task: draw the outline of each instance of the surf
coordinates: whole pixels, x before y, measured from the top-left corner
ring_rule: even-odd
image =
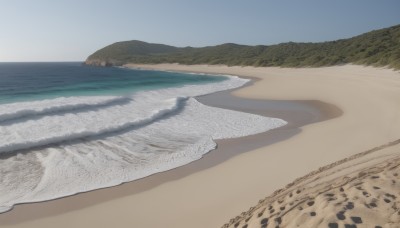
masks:
[[[10,210],[14,204],[45,201],[79,193],[112,186],[131,181],[181,166],[199,159],[207,153],[216,148],[215,140],[240,137],[260,133],[285,125],[286,121],[241,112],[206,106],[195,100],[197,96],[240,87],[246,84],[249,80],[231,76],[190,75],[197,83],[190,83],[175,79],[180,82],[173,86],[167,84],[170,73],[166,74],[162,72],[155,75],[154,86],[150,90],[147,83],[130,82],[145,87],[138,87],[129,93],[122,94],[114,88],[95,95],[81,95],[67,96],[65,91],[54,97],[45,91],[36,94],[45,94],[44,98],[37,100],[0,104],[0,193],[0,213]],[[218,81],[201,81],[202,77],[218,77]],[[151,72],[143,71],[141,81],[146,75],[151,77]],[[110,71],[125,74],[130,70],[116,71]],[[126,83],[122,80],[113,86],[118,86]],[[163,87],[156,83],[164,83]]]

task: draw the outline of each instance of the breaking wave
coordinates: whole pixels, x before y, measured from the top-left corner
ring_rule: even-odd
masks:
[[[116,185],[180,166],[201,158],[205,154],[216,147],[214,140],[218,139],[239,137],[263,132],[287,124],[283,120],[206,106],[200,103],[192,97],[241,86],[249,80],[233,77],[224,81],[210,84],[189,85],[176,88],[162,89],[135,93],[129,96],[77,97],[69,97],[30,102],[24,102],[0,105],[0,193],[0,213],[9,210],[17,203],[36,202],[58,198],[78,193]]]

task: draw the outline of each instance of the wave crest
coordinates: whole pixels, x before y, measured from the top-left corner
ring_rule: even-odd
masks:
[[[120,97],[100,98],[94,99],[91,97],[90,99],[86,98],[60,98],[39,102],[20,102],[1,106],[0,115],[0,123],[23,118],[28,118],[33,116],[46,115],[57,114],[61,114],[69,112],[73,112],[88,111],[92,109],[98,108],[102,108],[110,106],[128,104],[132,99],[128,97]]]
[[[82,130],[78,128],[65,129],[62,133],[57,134],[52,134],[50,127],[48,134],[47,134],[42,137],[34,137],[37,135],[30,135],[32,138],[27,138],[15,137],[13,141],[8,138],[6,142],[3,141],[0,146],[0,153],[12,152],[18,150],[23,150],[53,144],[85,138],[109,134],[122,131],[129,129],[138,128],[152,123],[169,115],[173,115],[183,108],[188,98],[184,97],[180,97],[176,98],[170,99],[164,101],[162,106],[158,109],[147,110],[149,115],[136,116],[133,118],[122,121],[105,124],[99,124],[100,127],[88,128]],[[124,98],[117,98],[115,99],[106,101],[101,103],[91,104],[71,104],[63,106],[50,107],[46,109],[36,110],[36,112],[46,113],[52,113],[56,110],[61,111],[72,111],[79,107],[84,109],[102,106],[114,105],[127,100]],[[135,106],[131,104],[124,108],[133,111]],[[2,129],[2,131],[7,130],[12,131],[12,125],[9,129]],[[113,116],[110,112],[110,118],[117,118],[117,116]],[[110,109],[100,110],[100,112],[106,112]],[[19,129],[24,126],[23,123],[20,123]],[[20,112],[26,111],[23,113],[30,113],[26,109]],[[60,125],[65,126],[66,123],[59,123]],[[107,116],[108,113],[103,113],[103,116]],[[113,107],[117,109],[122,107]],[[65,119],[67,122],[69,119]]]

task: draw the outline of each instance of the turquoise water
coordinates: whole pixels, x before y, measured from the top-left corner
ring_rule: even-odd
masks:
[[[102,95],[122,95],[147,90],[176,87],[191,84],[200,84],[224,81],[226,77],[167,72],[135,70],[120,68],[109,68],[85,66],[80,63],[0,63],[0,103],[9,103],[18,101],[39,100],[49,98],[77,96]]]

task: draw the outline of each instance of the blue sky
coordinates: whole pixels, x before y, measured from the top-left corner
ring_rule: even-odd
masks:
[[[351,37],[372,30],[400,24],[400,1],[396,0],[282,0],[147,0],[140,1],[134,0],[95,0],[0,0],[0,61],[81,61],[98,49],[114,42],[133,39],[179,46],[205,46],[231,42],[243,44],[274,44],[291,41],[304,42],[317,42]]]

